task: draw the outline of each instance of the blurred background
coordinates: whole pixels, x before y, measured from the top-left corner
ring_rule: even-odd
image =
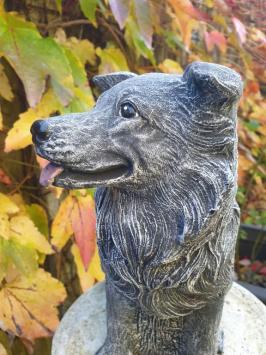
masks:
[[[81,0],[0,0],[0,207],[0,355],[50,354],[51,338],[60,318],[79,295],[95,283],[104,279],[96,247],[95,230],[94,191],[90,189],[68,192],[58,188],[42,188],[38,182],[40,171],[47,162],[35,156],[29,129],[34,120],[60,114],[89,110],[94,104],[97,93],[90,80],[95,74],[119,71],[132,71],[140,74],[153,71],[181,74],[188,63],[197,60],[219,63],[232,68],[241,74],[244,82],[244,93],[240,103],[238,127],[239,141],[239,188],[237,197],[242,213],[236,256],[236,278],[265,302],[266,278],[266,39],[266,2],[258,0]]]

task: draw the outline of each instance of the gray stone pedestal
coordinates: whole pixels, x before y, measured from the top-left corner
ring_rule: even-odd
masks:
[[[103,343],[106,336],[106,307],[105,288],[104,283],[99,283],[84,294],[72,305],[62,320],[53,340],[52,355],[93,355],[100,347]],[[234,283],[231,289],[226,296],[221,324],[221,328],[224,334],[224,355],[266,355],[266,307],[254,296],[248,291],[242,287]]]

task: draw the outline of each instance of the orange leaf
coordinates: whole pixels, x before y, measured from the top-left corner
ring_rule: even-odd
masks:
[[[227,43],[225,36],[221,32],[217,31],[213,31],[209,32],[206,31],[204,34],[205,43],[208,51],[211,52],[214,48],[215,44],[218,47],[221,52],[225,54],[226,53]]]
[[[72,228],[74,232],[75,240],[80,252],[81,257],[86,271],[95,251],[96,243],[96,218],[94,202],[90,195],[84,196],[78,196],[72,196],[75,200],[74,207],[71,214],[71,218]]]
[[[31,276],[26,277],[22,276],[18,277],[10,283],[6,283],[2,288],[0,292],[0,325],[2,329],[10,334],[25,338],[29,340],[33,340],[39,337],[44,337],[51,336],[55,330],[58,324],[58,319],[56,307],[60,303],[62,303],[66,295],[63,285],[57,280],[51,277],[51,275],[42,269],[40,269]]]

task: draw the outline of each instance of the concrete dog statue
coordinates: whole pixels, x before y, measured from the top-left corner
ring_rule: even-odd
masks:
[[[70,189],[97,186],[96,199],[98,244],[103,268],[106,274],[107,314],[107,340],[97,354],[120,355],[132,354],[137,355],[214,355],[218,350],[218,329],[225,295],[231,284],[235,245],[239,221],[239,210],[235,201],[236,187],[237,147],[236,122],[237,103],[242,93],[242,84],[239,74],[221,65],[199,62],[195,62],[187,67],[183,75],[153,73],[140,75],[124,72],[95,76],[94,81],[101,93],[96,105],[90,112],[66,115],[35,122],[31,129],[37,153],[51,162],[44,170],[40,182]]]

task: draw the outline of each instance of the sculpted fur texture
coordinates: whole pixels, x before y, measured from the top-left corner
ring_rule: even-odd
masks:
[[[44,121],[37,121],[32,128],[37,153],[51,162],[42,174],[42,183],[52,181],[54,185],[69,188],[97,187],[96,198],[98,241],[102,264],[107,280],[108,335],[105,344],[98,354],[171,355],[210,355],[218,352],[218,329],[224,296],[231,285],[235,245],[239,220],[238,206],[235,201],[236,187],[237,151],[236,118],[237,104],[242,92],[242,83],[238,74],[226,67],[209,63],[195,62],[186,69],[183,75],[153,73],[141,75],[123,72],[96,76],[94,81],[101,94],[94,109],[90,112],[61,116]]]

